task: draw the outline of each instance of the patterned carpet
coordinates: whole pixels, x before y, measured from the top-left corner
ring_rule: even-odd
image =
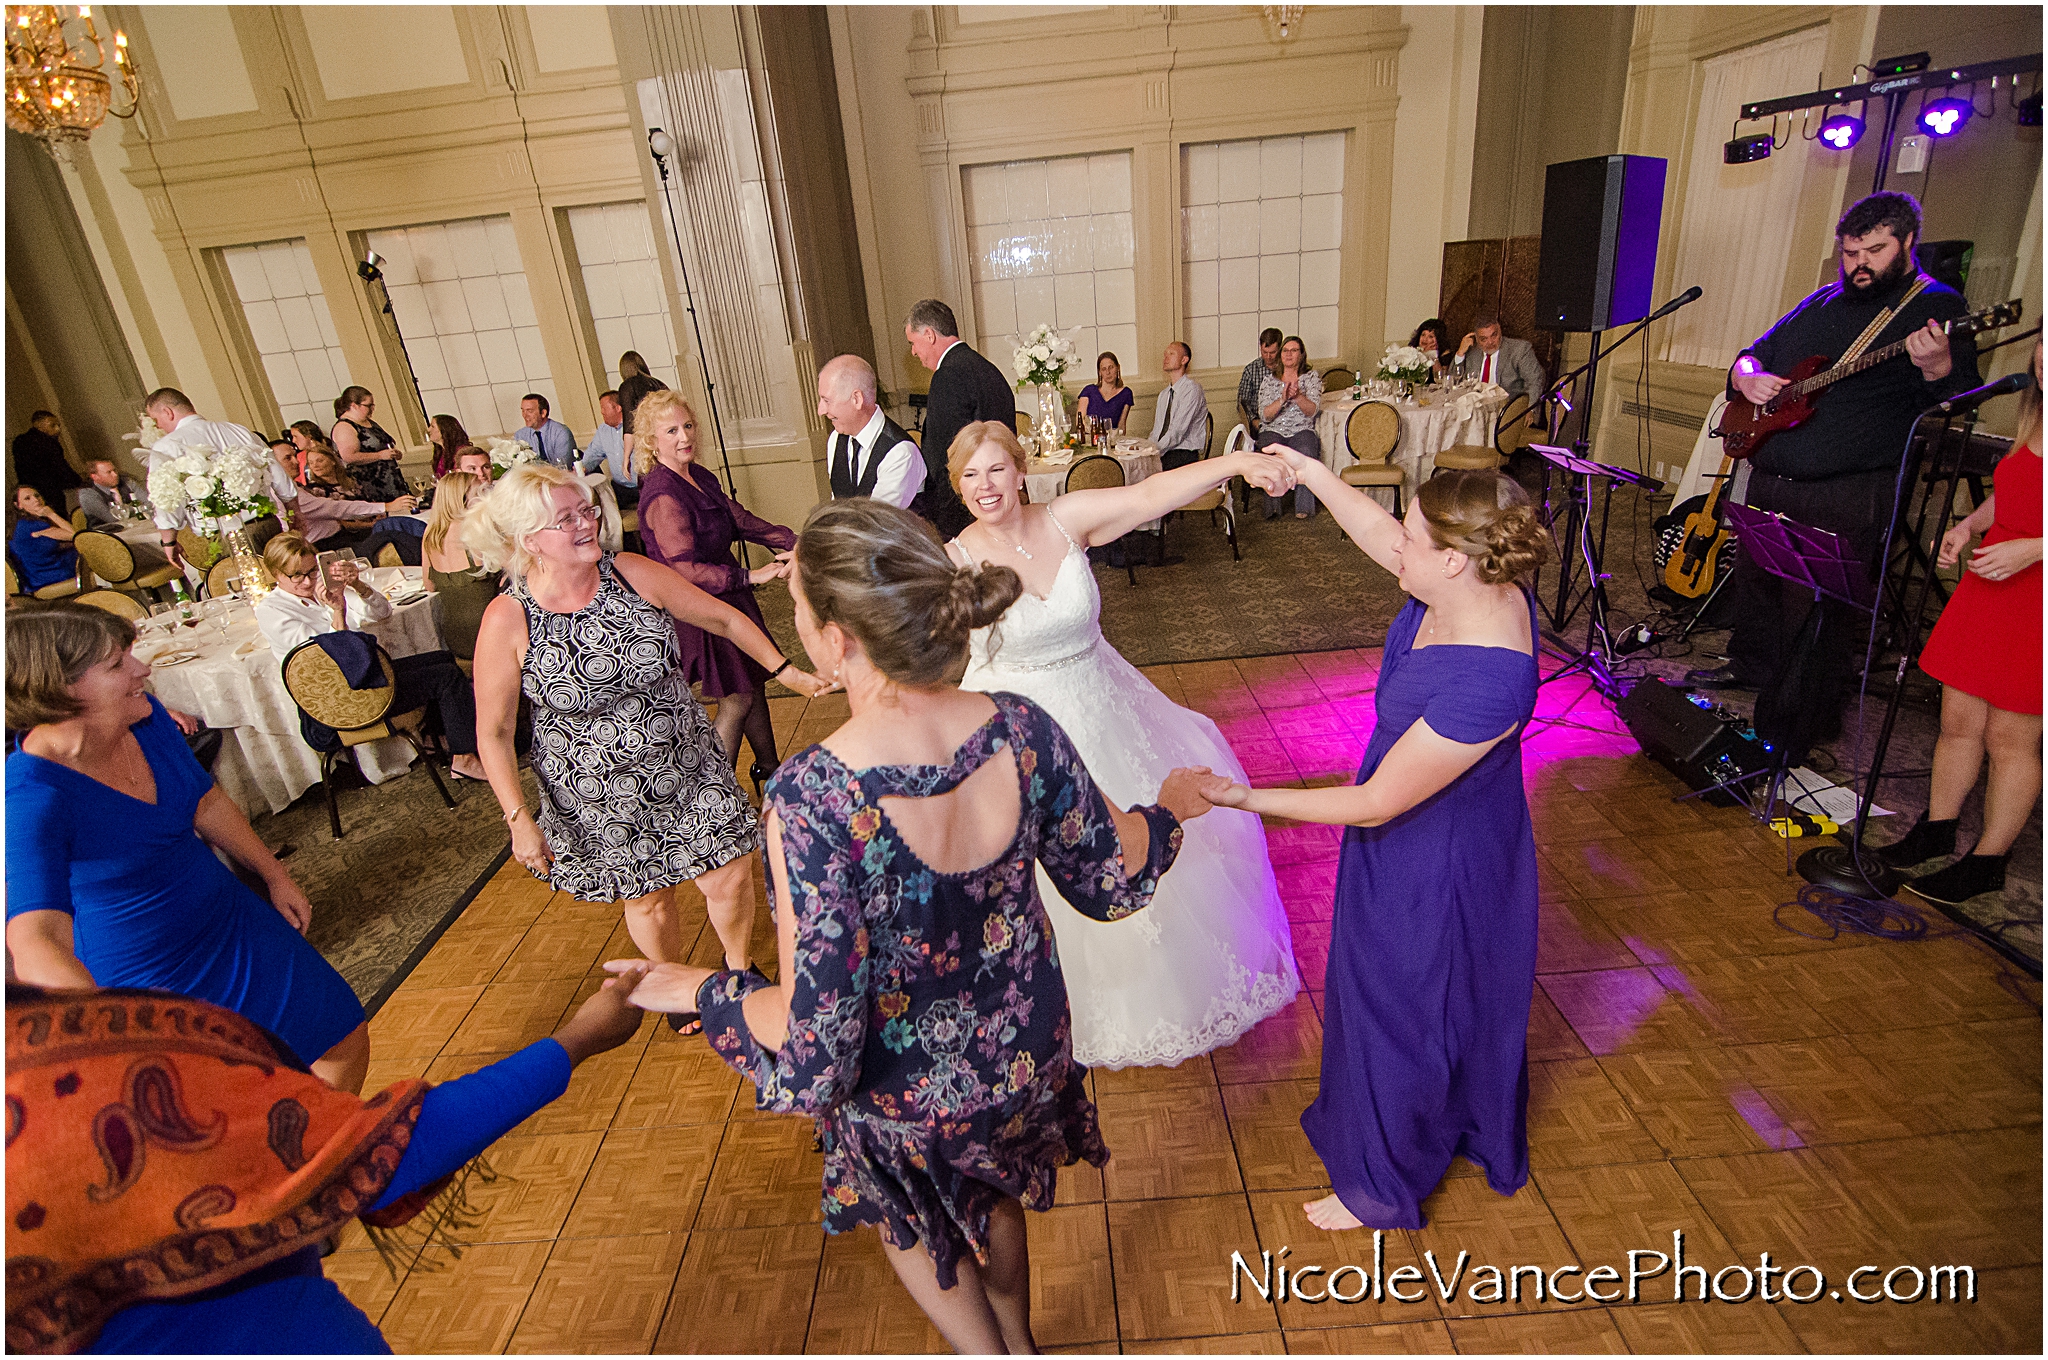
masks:
[[[1310,520],[1239,518],[1241,561],[1234,562],[1221,530],[1199,513],[1168,524],[1165,545],[1174,565],[1138,568],[1135,588],[1124,570],[1097,564],[1105,636],[1136,666],[1378,646],[1403,597],[1394,581],[1353,547],[1325,511]],[[258,818],[256,828],[269,844],[295,843],[290,868],[316,904],[311,937],[367,1002],[386,994],[498,863],[508,844],[496,803],[480,785],[453,783],[457,809],[442,808],[425,773],[417,770],[377,789],[353,783],[341,792],[345,840],[329,840],[324,803],[317,788],[281,815]],[[1924,682],[1909,687],[1879,790],[1879,803],[1899,814],[1873,823],[1872,842],[1896,840],[1923,807],[1938,717],[1938,695]],[[2015,850],[2004,895],[1975,898],[1956,914],[2040,968],[2043,864],[2040,806]],[[1659,618],[1663,610],[1647,598],[1654,507],[1625,489],[1615,496],[1607,566],[1614,627]],[[1688,644],[1664,643],[1628,658],[1624,671],[1678,681],[1690,667],[1712,664],[1728,633],[1703,629]],[[790,657],[803,659],[786,590],[772,585],[758,595],[770,632]],[[1853,699],[1842,739],[1814,757],[1813,768],[1845,772],[1859,768]],[[1982,826],[1981,790],[1964,805],[1961,844],[1972,844]],[[1884,704],[1874,697],[1863,719],[1867,739],[1873,742]],[[1731,708],[1747,713],[1755,695],[1735,690],[1721,696]],[[1584,642],[1583,610],[1566,628],[1571,651]]]

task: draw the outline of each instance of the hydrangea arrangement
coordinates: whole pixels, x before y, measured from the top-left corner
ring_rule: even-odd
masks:
[[[1390,345],[1382,356],[1376,378],[1408,382],[1419,385],[1427,384],[1431,380],[1432,370],[1428,355],[1417,348],[1405,345]]]
[[[520,464],[533,461],[540,456],[531,445],[519,440],[501,436],[491,436],[487,442],[487,452],[494,469],[494,475],[499,475]]]
[[[1060,383],[1073,355],[1073,343],[1044,323],[1032,331],[1014,351],[1013,367],[1018,379],[1017,386],[1055,386]]]
[[[181,447],[176,456],[159,461],[148,477],[148,492],[156,511],[176,515],[189,509],[198,516],[219,519],[248,515],[259,517],[274,513],[276,508],[268,494],[271,460],[267,448],[252,444],[224,449]]]

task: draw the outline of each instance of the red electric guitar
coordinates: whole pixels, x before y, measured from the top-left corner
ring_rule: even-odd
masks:
[[[1786,377],[1786,385],[1766,403],[1753,403],[1737,392],[1729,400],[1714,433],[1721,439],[1724,455],[1736,459],[1749,459],[1771,435],[1796,427],[1810,418],[1819,395],[1831,384],[1906,353],[1907,337],[1832,367],[1826,356],[1813,356],[1796,365]],[[2018,298],[1945,323],[1942,330],[1953,340],[2016,323],[2022,315],[2023,301]]]

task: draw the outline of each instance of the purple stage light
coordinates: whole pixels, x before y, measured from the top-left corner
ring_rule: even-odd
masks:
[[[1922,129],[1937,137],[1948,137],[1958,131],[1971,115],[1972,107],[1970,101],[1949,97],[1927,103],[1921,110],[1918,121]]]
[[[1866,130],[1864,120],[1854,115],[1844,113],[1828,116],[1819,127],[1819,139],[1832,149],[1845,150],[1853,147]]]

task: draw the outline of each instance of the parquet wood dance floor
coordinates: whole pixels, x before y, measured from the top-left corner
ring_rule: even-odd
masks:
[[[1737,812],[1671,801],[1677,783],[1638,754],[1606,705],[1574,684],[1546,687],[1524,756],[1544,882],[1537,989],[1529,1028],[1531,1183],[1503,1199],[1462,1161],[1427,1204],[1428,1228],[1385,1235],[1383,1267],[1471,1264],[1448,1302],[1425,1270],[1422,1301],[1307,1302],[1230,1290],[1233,1251],[1257,1268],[1268,1251],[1292,1267],[1372,1266],[1372,1234],[1314,1230],[1298,1207],[1327,1187],[1296,1120],[1315,1092],[1337,836],[1331,829],[1272,824],[1268,835],[1309,993],[1233,1047],[1180,1067],[1091,1074],[1112,1162],[1062,1174],[1058,1208],[1031,1217],[1035,1333],[1047,1349],[1114,1352],[1618,1351],[2039,1351],[2041,1347],[2041,992],[1968,940],[1809,939],[1773,924],[1773,908],[1794,895],[1781,842]],[[945,1347],[895,1281],[872,1232],[827,1239],[818,1226],[820,1165],[806,1120],[755,1114],[751,1092],[706,1047],[650,1020],[629,1044],[580,1068],[566,1096],[492,1149],[499,1181],[473,1191],[486,1213],[458,1264],[389,1276],[358,1231],[327,1266],[402,1352],[929,1352]],[[449,1079],[543,1036],[596,985],[602,960],[634,954],[616,909],[555,896],[513,864],[497,875],[374,1020],[370,1091],[404,1075]],[[1147,675],[1174,699],[1215,717],[1257,783],[1348,781],[1371,729],[1376,652],[1358,651],[1156,667]],[[1670,1274],[1643,1285],[1636,1303],[1538,1299],[1524,1274],[1517,1300],[1495,1303],[1473,1287],[1480,1265],[1627,1269],[1629,1251],[1669,1251],[1682,1230],[1689,1264],[1819,1268],[1836,1291],[1859,1265],[1867,1294],[1892,1267],[1974,1266],[1976,1302],[1673,1302]],[[786,751],[817,740],[844,718],[843,699],[775,701]],[[698,962],[717,958],[700,899],[685,889]],[[766,907],[757,915],[757,958],[774,959]]]

